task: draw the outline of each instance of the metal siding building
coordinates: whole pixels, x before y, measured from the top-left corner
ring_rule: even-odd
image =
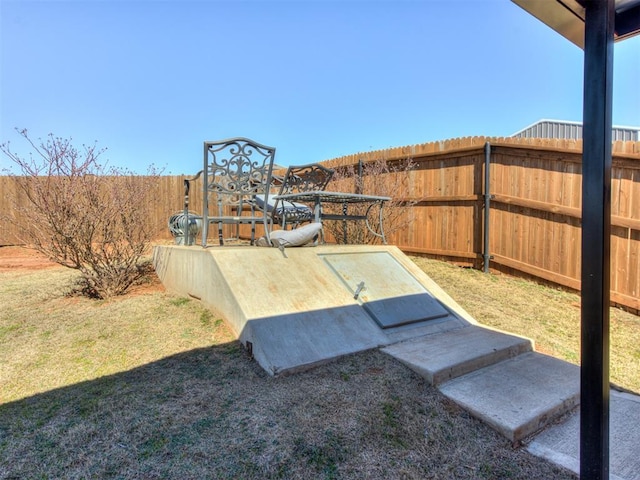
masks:
[[[525,138],[547,138],[570,139],[582,139],[582,122],[574,122],[544,119],[539,121],[512,135],[512,137]],[[635,127],[613,126],[612,135],[612,141],[640,141],[640,127]]]

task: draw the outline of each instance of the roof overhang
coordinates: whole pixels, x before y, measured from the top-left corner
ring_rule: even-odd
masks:
[[[585,6],[586,0],[511,0],[516,4],[579,47],[584,49],[585,13]],[[640,33],[640,0],[615,0],[614,4],[615,14],[614,41],[620,41]]]

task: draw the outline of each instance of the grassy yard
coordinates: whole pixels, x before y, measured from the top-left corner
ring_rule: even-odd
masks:
[[[580,364],[580,295],[555,288],[546,287],[533,282],[504,275],[485,274],[474,269],[463,269],[447,263],[417,257],[413,257],[414,262],[430,275],[441,287],[459,303],[480,323],[534,339],[536,350],[576,364]],[[640,393],[640,317],[616,308],[610,308],[610,374],[612,383],[624,389]]]
[[[518,448],[447,400],[410,370],[378,351],[359,353],[297,375],[272,378],[250,359],[223,323],[196,301],[166,293],[153,282],[129,296],[102,302],[67,296],[74,275],[58,267],[41,270],[7,269],[0,274],[0,479],[55,478],[200,479],[204,478],[271,479],[360,478],[365,479],[567,479],[576,477]],[[541,350],[577,362],[579,309],[576,296],[504,276],[491,276],[429,260],[414,259],[479,321],[513,332],[534,336]],[[612,325],[614,362],[627,363],[618,370],[612,366],[614,380],[629,389],[640,390],[637,372],[639,318],[614,310]]]

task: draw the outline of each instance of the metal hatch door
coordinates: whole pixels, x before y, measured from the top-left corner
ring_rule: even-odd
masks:
[[[359,252],[355,253],[319,254],[330,268],[359,302],[366,311],[382,329],[396,327],[445,317],[450,314],[443,305],[436,299],[388,252]]]

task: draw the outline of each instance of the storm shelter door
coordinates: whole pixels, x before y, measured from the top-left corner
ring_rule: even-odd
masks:
[[[357,252],[353,253],[327,254],[320,255],[330,268],[341,280],[366,311],[382,329],[396,327],[445,317],[449,315],[448,310],[421,285],[411,273],[388,252]]]

